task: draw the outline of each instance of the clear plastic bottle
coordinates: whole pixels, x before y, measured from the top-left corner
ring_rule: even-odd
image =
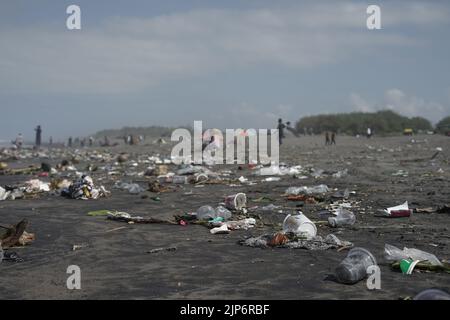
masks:
[[[340,208],[339,207],[337,216],[328,218],[329,225],[332,227],[336,227],[346,225],[352,225],[356,222],[356,218],[354,214],[346,209]]]
[[[213,219],[217,216],[216,214],[216,210],[212,207],[208,205],[207,205],[200,207],[197,211],[197,219],[200,220],[209,220]]]
[[[188,183],[188,179],[187,176],[173,176],[172,179],[172,183],[177,184],[186,184]]]
[[[232,213],[226,208],[223,206],[219,206],[215,208],[216,216],[217,217],[221,217],[225,220],[227,220],[231,218],[232,217]]]

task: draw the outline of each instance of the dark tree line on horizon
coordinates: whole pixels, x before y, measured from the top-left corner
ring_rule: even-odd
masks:
[[[306,130],[311,131],[315,134],[319,134],[327,131],[350,135],[363,134],[367,133],[367,128],[371,128],[372,131],[378,134],[388,134],[401,133],[405,129],[409,128],[414,130],[414,132],[423,131],[432,131],[434,129],[430,121],[421,117],[415,117],[409,118],[398,114],[390,110],[383,110],[374,113],[358,112],[335,114],[328,114],[302,117],[296,124],[296,130],[302,134]]]

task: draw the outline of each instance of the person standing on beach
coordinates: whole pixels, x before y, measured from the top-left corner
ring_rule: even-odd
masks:
[[[331,134],[331,140],[330,144],[332,144],[336,145],[336,143],[335,138],[336,134],[337,133],[333,132]]]
[[[22,133],[19,133],[15,140],[14,145],[18,148],[16,149],[21,149],[23,144],[23,137]]]
[[[40,125],[39,124],[35,130],[36,132],[35,145],[36,147],[40,147],[41,144],[42,130]]]
[[[367,128],[367,138],[371,138],[372,132],[371,133],[371,128],[369,128],[371,127]]]
[[[328,130],[326,133],[325,131],[325,145],[329,145],[330,143],[330,138]]]
[[[279,145],[283,144],[282,143],[282,139],[285,138],[284,134],[284,130],[286,126],[283,123],[281,118],[278,119],[278,124],[277,128],[279,132]]]

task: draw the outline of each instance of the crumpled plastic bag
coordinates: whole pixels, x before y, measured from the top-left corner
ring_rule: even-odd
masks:
[[[50,190],[50,185],[49,183],[45,183],[37,179],[32,179],[30,180],[25,182],[24,185],[24,192],[28,193],[41,192],[49,192]]]
[[[8,197],[10,193],[10,191],[6,191],[4,188],[0,187],[0,201],[4,201],[4,200],[8,199]]]
[[[430,264],[442,266],[441,261],[434,255],[424,251],[418,249],[412,248],[406,248],[405,246],[403,250],[401,250],[393,245],[385,244],[385,248],[384,253],[385,259],[390,262],[398,262],[404,259],[411,259],[415,261],[417,260],[424,261],[428,261]]]
[[[136,183],[132,183],[116,182],[116,183],[114,186],[114,187],[119,189],[126,190],[131,194],[138,194],[145,191],[145,189],[140,186],[140,185]]]

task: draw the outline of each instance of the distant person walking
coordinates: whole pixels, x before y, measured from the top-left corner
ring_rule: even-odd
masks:
[[[371,138],[372,134],[371,128],[369,128],[371,127],[367,128],[367,138]]]
[[[36,147],[40,147],[41,143],[42,134],[42,130],[40,125],[38,125],[36,129],[35,127],[36,134],[35,139],[35,145]]]
[[[23,137],[22,133],[19,133],[14,142],[14,146],[15,145],[17,149],[21,149],[23,145]]]
[[[332,132],[331,135],[331,140],[330,144],[332,144],[336,145],[336,143],[335,139],[336,135],[335,132]]]
[[[282,139],[285,138],[284,134],[285,124],[283,123],[281,118],[278,119],[278,124],[277,128],[279,132],[279,145],[283,144],[282,143]]]
[[[325,131],[325,145],[330,145],[330,138],[328,130],[326,133]]]

